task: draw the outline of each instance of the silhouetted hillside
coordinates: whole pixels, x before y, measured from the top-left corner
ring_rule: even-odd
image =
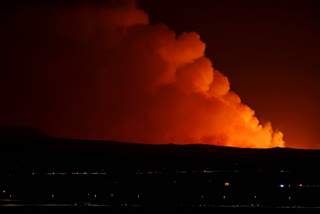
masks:
[[[303,211],[319,207],[320,191],[318,165],[320,157],[320,150],[304,150],[284,148],[262,149],[248,149],[206,145],[158,145],[105,141],[98,141],[63,139],[48,137],[36,137],[27,133],[26,135],[0,137],[0,190],[0,207],[24,205],[33,206],[78,206],[125,207],[129,209],[151,207],[193,208],[198,207],[218,208],[225,207],[234,209],[243,207],[248,208],[256,208],[260,210],[286,207],[298,211],[302,207]],[[30,133],[43,133],[33,129]]]
[[[1,161],[8,163],[1,166],[6,168],[17,167],[22,168],[65,167],[85,167],[89,168],[96,167],[112,167],[155,168],[167,167],[212,169],[233,168],[237,167],[248,168],[294,169],[305,170],[317,168],[320,161],[320,150],[304,150],[285,148],[261,149],[237,148],[208,145],[156,145],[118,142],[63,139],[47,137],[43,132],[31,129],[31,133],[24,136],[20,134],[25,132],[18,132],[20,137],[0,137],[0,144]],[[33,133],[37,133],[42,138],[34,138]]]
[[[37,138],[41,138],[48,137],[48,135],[44,132],[38,129],[34,128],[25,127],[17,126],[0,126],[0,137],[6,137],[17,138],[22,137]]]

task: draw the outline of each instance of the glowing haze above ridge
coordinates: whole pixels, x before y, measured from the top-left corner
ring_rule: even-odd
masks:
[[[19,53],[8,53],[8,62],[17,61],[21,63],[10,63],[10,72],[4,80],[15,84],[5,85],[14,99],[4,96],[4,101],[10,106],[16,106],[22,103],[24,107],[10,113],[3,112],[2,119],[9,124],[43,128],[51,136],[60,137],[162,144],[209,144],[226,146],[259,148],[284,147],[283,134],[272,127],[270,122],[261,125],[253,109],[242,103],[240,97],[231,90],[228,78],[221,72],[213,68],[211,60],[205,54],[206,45],[196,32],[186,32],[178,35],[164,24],[150,25],[147,14],[132,3],[122,7],[106,6],[101,8],[87,5],[75,8],[29,8],[20,11],[12,31],[16,32],[15,37],[11,38],[12,44],[19,47]],[[24,69],[23,78],[17,80],[15,71]]]

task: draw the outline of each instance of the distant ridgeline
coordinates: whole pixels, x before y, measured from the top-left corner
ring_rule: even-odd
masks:
[[[41,138],[48,137],[48,135],[44,132],[39,129],[26,127],[16,126],[0,126],[0,137],[9,137],[13,138],[18,137],[24,137]]]
[[[38,129],[18,127],[0,127],[0,161],[7,164],[1,164],[0,169],[6,170],[16,168],[25,170],[29,169],[82,168],[106,168],[137,169],[148,168],[161,169],[165,168],[186,169],[210,169],[249,169],[302,170],[313,170],[319,166],[316,164],[320,162],[320,150],[305,150],[285,148],[259,149],[253,149],[226,147],[210,145],[193,144],[189,145],[160,145],[129,143],[106,141],[96,141],[69,139],[54,138],[50,137],[45,133]]]

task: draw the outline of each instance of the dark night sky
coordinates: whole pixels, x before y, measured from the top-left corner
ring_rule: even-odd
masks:
[[[261,121],[271,121],[274,128],[279,128],[284,134],[284,139],[287,147],[319,149],[320,116],[319,111],[320,90],[319,85],[320,53],[319,34],[319,0],[298,0],[276,1],[268,0],[250,1],[200,0],[196,1],[156,0],[138,0],[136,4],[148,13],[151,24],[164,23],[177,33],[194,31],[200,35],[202,41],[206,43],[206,55],[212,60],[214,68],[219,70],[230,79],[231,87],[241,98],[243,102],[255,110],[256,114]],[[13,15],[5,7],[1,16],[4,25],[11,25],[8,21]],[[53,1],[48,1],[49,6]]]
[[[138,5],[146,10],[152,23],[164,23],[177,32],[194,31],[200,34],[201,40],[206,43],[206,54],[213,62],[214,68],[218,69],[228,77],[231,83],[231,89],[238,93],[244,102],[254,109],[259,119],[263,121],[270,120],[274,126],[284,132],[284,139],[289,147],[319,148],[319,108],[319,74],[320,66],[319,1],[302,0],[282,1],[272,1],[268,0],[258,1],[179,1],[156,1],[140,0]]]

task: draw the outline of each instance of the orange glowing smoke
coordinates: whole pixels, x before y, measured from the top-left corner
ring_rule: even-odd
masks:
[[[9,120],[19,124],[42,128],[52,136],[89,139],[109,140],[159,144],[209,144],[239,147],[264,148],[285,146],[282,133],[272,128],[271,123],[260,124],[253,110],[241,102],[240,97],[230,89],[228,78],[212,67],[212,62],[205,55],[205,44],[196,32],[184,33],[178,35],[163,24],[149,25],[147,13],[132,6],[121,8],[108,6],[101,8],[85,6],[77,8],[51,9],[45,8],[24,10],[17,19],[14,30],[22,34],[13,42],[20,47],[20,53],[14,58],[21,63],[11,65],[13,73],[9,80],[14,82],[14,70],[23,69],[26,73],[23,84],[8,87],[12,90],[21,89],[15,96],[18,100],[25,100],[24,107],[11,116]]]

